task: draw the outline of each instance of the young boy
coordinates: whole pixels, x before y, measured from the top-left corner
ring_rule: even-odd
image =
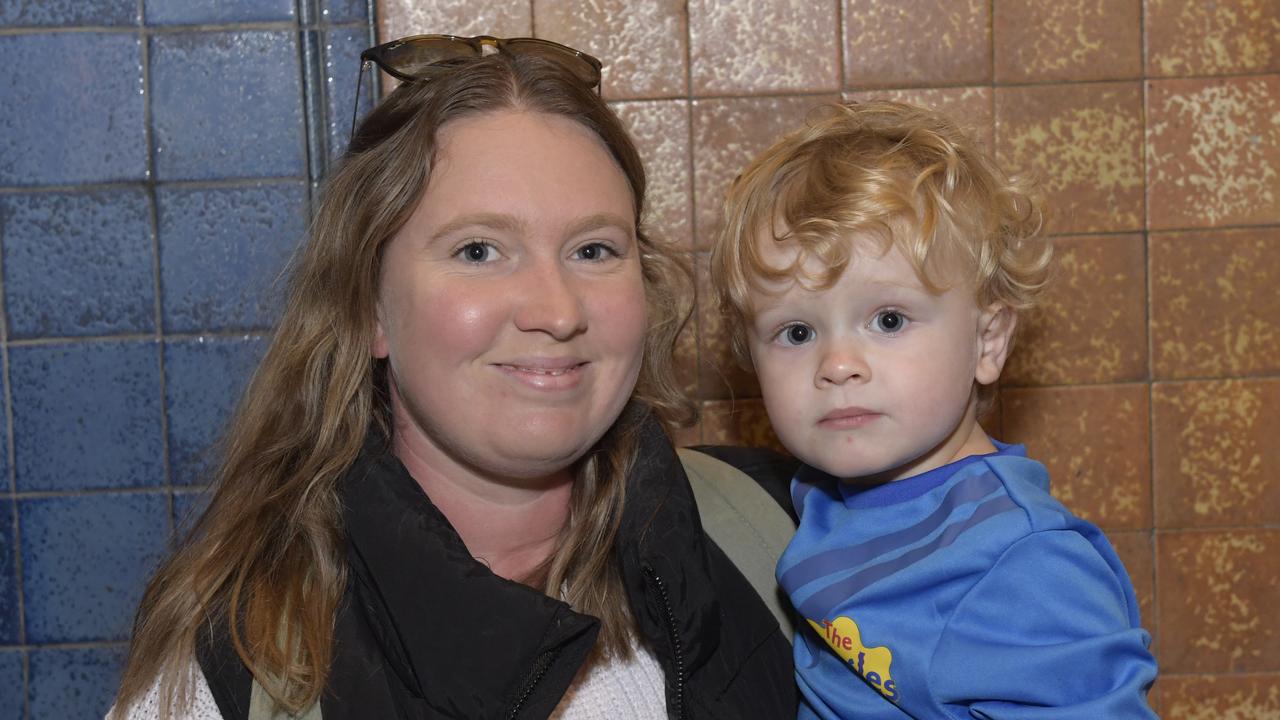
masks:
[[[806,623],[794,647],[804,718],[966,718],[1105,719],[1154,717],[1144,698],[1157,672],[1129,578],[1104,535],[1051,498],[1044,466],[1026,458],[1024,448],[993,442],[976,422],[1010,349],[1018,312],[1032,307],[1046,279],[1052,248],[1040,234],[1041,214],[1027,193],[1007,177],[943,116],[905,104],[874,102],[836,107],[764,152],[735,183],[728,196],[726,228],[712,252],[712,279],[736,327],[735,348],[754,366],[776,435],[805,464],[793,480],[793,500],[802,522],[777,567],[777,579]]]

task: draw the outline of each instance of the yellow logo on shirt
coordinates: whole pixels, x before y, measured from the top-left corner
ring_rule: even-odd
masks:
[[[808,619],[811,626],[827,643],[851,668],[891,701],[897,701],[900,695],[897,686],[890,673],[890,666],[892,662],[892,652],[885,646],[869,648],[862,644],[860,631],[856,623],[850,618],[841,616],[832,621],[823,620],[821,624]]]

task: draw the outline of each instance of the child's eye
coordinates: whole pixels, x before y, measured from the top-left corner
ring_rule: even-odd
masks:
[[[797,346],[802,345],[811,341],[814,335],[814,330],[808,325],[801,323],[794,323],[783,328],[778,334],[778,341],[785,346]]]
[[[894,310],[887,310],[876,313],[872,321],[873,328],[877,331],[888,334],[895,334],[901,331],[908,324],[908,320],[901,312]]]
[[[453,256],[474,264],[480,264],[492,261],[496,258],[497,250],[491,243],[485,241],[475,240],[466,243],[460,247],[454,252]]]

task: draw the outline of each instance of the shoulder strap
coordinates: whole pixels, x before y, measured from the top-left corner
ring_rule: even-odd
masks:
[[[260,684],[255,678],[252,684],[249,707],[248,720],[322,720],[321,706],[318,701],[298,715],[292,715],[279,708],[272,697]]]
[[[746,578],[775,616],[790,643],[795,627],[790,604],[777,584],[775,576],[776,563],[795,531],[795,525],[786,511],[746,473],[709,455],[686,448],[679,448],[678,453],[692,487],[704,530],[715,542]]]

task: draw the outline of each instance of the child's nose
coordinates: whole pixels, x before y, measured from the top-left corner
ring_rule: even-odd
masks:
[[[870,379],[870,369],[863,355],[855,348],[847,344],[829,348],[824,354],[815,378],[815,385],[820,389],[831,386],[839,386],[851,381],[864,382]]]

